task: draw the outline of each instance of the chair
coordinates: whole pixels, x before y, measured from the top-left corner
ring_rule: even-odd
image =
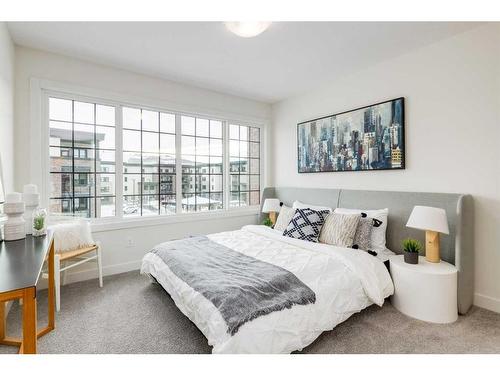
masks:
[[[55,266],[55,285],[56,307],[56,311],[60,311],[60,295],[61,275],[62,273],[62,285],[64,285],[66,280],[66,271],[69,269],[90,261],[96,260],[98,270],[99,286],[103,288],[103,276],[102,272],[101,249],[99,244],[96,245],[75,250],[56,254],[54,258]],[[83,256],[95,251],[95,254],[91,256]],[[71,263],[68,265],[65,263]]]
[[[102,289],[103,285],[103,275],[102,266],[101,247],[98,242],[92,245],[80,247],[73,250],[58,251],[59,247],[63,248],[62,244],[57,242],[58,238],[57,233],[58,230],[69,231],[69,234],[74,236],[71,239],[75,240],[75,232],[71,233],[71,231],[78,230],[78,224],[69,227],[67,224],[64,230],[62,226],[54,227],[55,232],[56,250],[54,258],[54,277],[55,291],[56,311],[60,311],[60,286],[65,284],[66,278],[66,271],[72,268],[94,260],[97,262],[99,285]],[[91,237],[89,225],[84,225],[81,229],[84,237],[87,236],[87,243],[94,241],[89,241],[89,237]],[[42,277],[47,279],[48,275],[45,271],[42,276]]]

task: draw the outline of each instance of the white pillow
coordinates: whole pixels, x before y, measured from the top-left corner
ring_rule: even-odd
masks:
[[[383,223],[378,227],[373,227],[371,233],[371,250],[378,252],[384,252],[387,250],[386,245],[386,234],[388,214],[389,212],[388,208],[375,210],[350,209],[346,208],[337,208],[333,211],[336,213],[343,214],[357,214],[366,213],[367,217],[376,219],[381,221]]]
[[[274,229],[283,232],[288,226],[295,213],[295,209],[292,208],[287,206],[283,205],[280,209],[278,216],[278,217],[274,226]]]
[[[56,253],[60,253],[74,250],[85,247],[89,247],[95,245],[95,242],[92,237],[90,225],[87,221],[83,220],[73,221],[73,222],[58,224],[50,227],[54,230],[54,247]]]
[[[293,209],[303,209],[308,208],[317,211],[322,211],[326,210],[330,212],[331,213],[332,212],[332,208],[324,206],[317,206],[304,203],[301,202],[296,200],[293,204]]]

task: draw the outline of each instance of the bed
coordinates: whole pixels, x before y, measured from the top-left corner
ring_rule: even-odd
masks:
[[[290,353],[304,348],[314,341],[322,332],[330,330],[356,313],[373,304],[381,306],[394,289],[384,258],[361,251],[284,237],[281,232],[259,225],[248,225],[239,230],[212,234],[192,240],[201,250],[206,243],[224,250],[238,262],[245,259],[255,260],[259,266],[273,267],[290,278],[278,285],[299,283],[295,290],[287,291],[293,294],[298,290],[311,293],[315,298],[294,295],[302,302],[292,303],[283,308],[263,313],[259,312],[235,325],[227,315],[227,307],[220,303],[218,286],[228,284],[226,279],[204,289],[202,285],[193,284],[187,276],[186,272],[196,279],[196,267],[184,267],[183,274],[177,267],[197,263],[202,266],[211,261],[194,258],[185,262],[165,258],[166,253],[179,245],[173,241],[159,245],[163,252],[148,252],[143,259],[141,272],[152,276],[170,295],[178,307],[204,334],[213,348],[213,353]],[[332,189],[268,188],[263,191],[263,199],[275,196],[290,206],[295,198],[311,204],[322,204],[330,207],[371,208],[389,207],[389,222],[387,232],[388,247],[396,248],[395,243],[409,234],[419,238],[420,234],[402,226],[414,204],[426,204],[446,208],[449,217],[452,240],[444,239],[442,258],[454,264],[459,268],[459,311],[464,314],[470,305],[468,292],[469,286],[460,284],[471,278],[471,251],[468,247],[471,240],[471,214],[464,215],[464,207],[470,210],[470,200],[468,196],[446,194],[344,191]],[[199,273],[209,272],[214,268],[210,265]],[[242,275],[247,278],[257,278],[249,275]],[[261,287],[249,286],[248,289]]]
[[[381,260],[363,251],[341,248],[284,237],[279,232],[264,226],[250,225],[236,231],[218,233],[207,236],[210,240],[257,259],[280,267],[294,274],[315,293],[315,302],[304,305],[297,305],[256,318],[243,324],[235,334],[228,333],[228,326],[217,308],[210,301],[173,273],[166,264],[157,254],[149,253],[144,257],[141,272],[152,275],[171,296],[180,310],[198,327],[207,338],[209,345],[213,346],[213,353],[287,353],[304,348],[311,343],[324,331],[330,330],[353,314],[375,303],[381,306],[385,298],[392,294],[393,286],[388,271]]]

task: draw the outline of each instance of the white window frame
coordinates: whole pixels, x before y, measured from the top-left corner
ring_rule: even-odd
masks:
[[[230,188],[229,169],[229,123],[260,128],[260,200],[266,183],[266,160],[268,119],[183,105],[168,102],[113,93],[100,90],[35,78],[30,79],[31,129],[30,145],[31,149],[30,171],[31,181],[39,186],[41,195],[41,206],[49,207],[50,183],[49,173],[50,169],[49,144],[49,97],[56,97],[71,100],[93,102],[116,107],[115,114],[115,189],[115,200],[116,208],[114,217],[98,218],[89,219],[95,231],[102,231],[132,227],[136,227],[176,222],[182,222],[239,216],[254,216],[259,213],[261,206],[229,207]],[[223,160],[224,208],[220,210],[185,213],[181,213],[179,200],[182,196],[182,168],[180,168],[181,159],[177,157],[176,191],[177,213],[172,215],[168,215],[129,217],[123,217],[123,212],[118,208],[123,206],[123,173],[122,106],[138,107],[148,110],[213,119],[222,121],[224,133],[223,140]],[[176,155],[180,150],[180,121],[176,121]],[[180,115],[175,117],[180,120]]]

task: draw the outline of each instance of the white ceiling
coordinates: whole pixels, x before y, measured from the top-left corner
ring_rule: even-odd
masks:
[[[424,22],[397,23],[381,22],[370,23],[352,22],[274,22],[267,31],[254,38],[241,38],[227,31],[223,23],[211,22],[10,22],[8,27],[16,44],[49,51],[209,89],[271,103],[296,95],[350,73],[480,25],[480,23]]]

